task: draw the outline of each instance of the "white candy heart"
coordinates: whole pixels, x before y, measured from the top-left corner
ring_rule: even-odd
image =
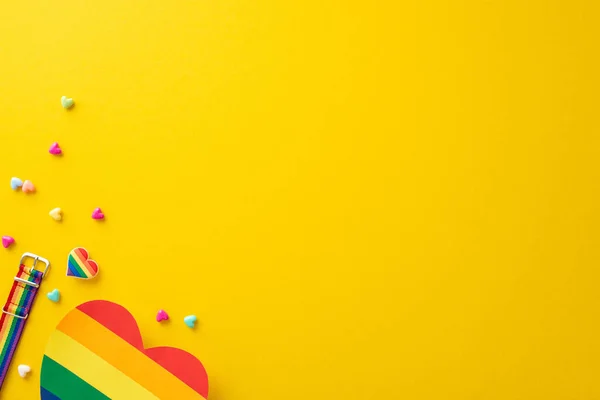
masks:
[[[31,371],[31,367],[27,365],[22,364],[18,366],[18,371],[19,375],[23,378],[25,378],[27,374]]]

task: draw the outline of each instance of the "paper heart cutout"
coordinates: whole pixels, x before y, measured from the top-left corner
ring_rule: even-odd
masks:
[[[208,376],[201,362],[192,355],[180,349],[168,347],[144,348],[142,338],[135,319],[126,309],[119,305],[108,301],[96,300],[80,305],[65,316],[51,335],[43,358],[40,381],[42,400],[71,399],[164,399],[185,400],[189,399],[204,400],[208,397]]]
[[[89,254],[85,248],[76,248],[69,252],[66,275],[72,277],[84,279],[90,279],[95,277],[99,270],[98,264],[93,260],[89,259]]]
[[[54,142],[51,146],[49,150],[49,153],[53,155],[58,155],[62,154],[62,151],[58,143],[56,142]]]
[[[67,98],[66,96],[62,96],[61,99],[61,104],[63,108],[67,109],[71,108],[74,104],[74,100],[71,98]]]
[[[32,193],[36,191],[35,187],[31,181],[27,180],[23,183],[22,187],[22,191],[25,193]]]
[[[11,189],[16,191],[19,188],[23,186],[23,181],[20,179],[16,177],[11,178],[10,186],[11,184]]]
[[[9,236],[3,236],[2,239],[2,246],[5,248],[7,248],[12,245],[15,241],[15,240],[13,237]]]
[[[31,370],[31,367],[27,365],[21,364],[22,365],[18,365],[17,369],[19,374],[24,379]]]

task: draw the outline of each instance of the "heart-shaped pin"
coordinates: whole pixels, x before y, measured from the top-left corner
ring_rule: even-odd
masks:
[[[52,301],[56,303],[57,302],[60,300],[60,293],[58,289],[55,289],[48,293],[47,294],[47,298]]]
[[[50,146],[49,151],[49,153],[53,155],[59,155],[63,152],[62,151],[58,143],[56,142],[55,142]]]
[[[75,248],[69,253],[68,260],[67,270],[66,272],[67,276],[84,279],[90,279],[95,277],[99,270],[98,264],[93,260],[89,259],[89,255],[86,249],[82,248]]]
[[[27,365],[22,364],[17,367],[19,375],[24,379],[31,370],[31,367]]]
[[[33,193],[37,190],[36,189],[32,182],[28,180],[25,180],[22,186],[22,191],[25,193]]]
[[[61,221],[62,219],[62,212],[61,208],[53,208],[49,213],[50,217],[57,221]]]
[[[91,217],[96,220],[100,220],[104,219],[105,216],[100,208],[95,208],[93,212]]]
[[[139,328],[133,316],[122,306],[107,301],[98,300],[85,303],[67,313],[50,336],[43,358],[40,376],[41,400],[72,399],[151,399],[204,400],[208,397],[209,387],[208,376],[200,360],[182,349],[164,346],[145,349]]]
[[[13,237],[9,236],[3,236],[2,239],[2,245],[4,248],[8,248],[10,246],[14,243],[15,243],[15,239]]]
[[[23,181],[20,179],[16,177],[12,177],[10,183],[11,189],[16,191],[19,188],[23,186]]]
[[[74,100],[71,98],[67,98],[66,96],[62,96],[61,99],[61,104],[63,108],[67,109],[71,108],[74,104]]]
[[[159,322],[164,321],[169,319],[169,317],[167,313],[163,310],[159,310],[156,316],[156,321]]]
[[[189,315],[185,317],[184,318],[184,322],[188,327],[193,328],[195,327],[195,324],[197,320],[197,317],[194,315]]]

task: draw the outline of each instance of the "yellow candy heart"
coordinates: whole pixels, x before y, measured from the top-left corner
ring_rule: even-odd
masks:
[[[57,221],[61,221],[62,219],[62,210],[59,208],[55,208],[49,212],[50,217]]]

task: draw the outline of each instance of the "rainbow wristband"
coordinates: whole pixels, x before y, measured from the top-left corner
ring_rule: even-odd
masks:
[[[34,254],[28,253],[24,253],[21,259],[18,272],[14,279],[13,285],[6,302],[2,309],[2,315],[0,319],[0,389],[5,379],[9,366],[23,331],[27,319],[40,284],[50,265],[49,261]],[[38,261],[44,263],[46,267],[43,272],[35,269]],[[26,267],[24,263],[27,258],[32,258],[34,261],[32,267]]]

